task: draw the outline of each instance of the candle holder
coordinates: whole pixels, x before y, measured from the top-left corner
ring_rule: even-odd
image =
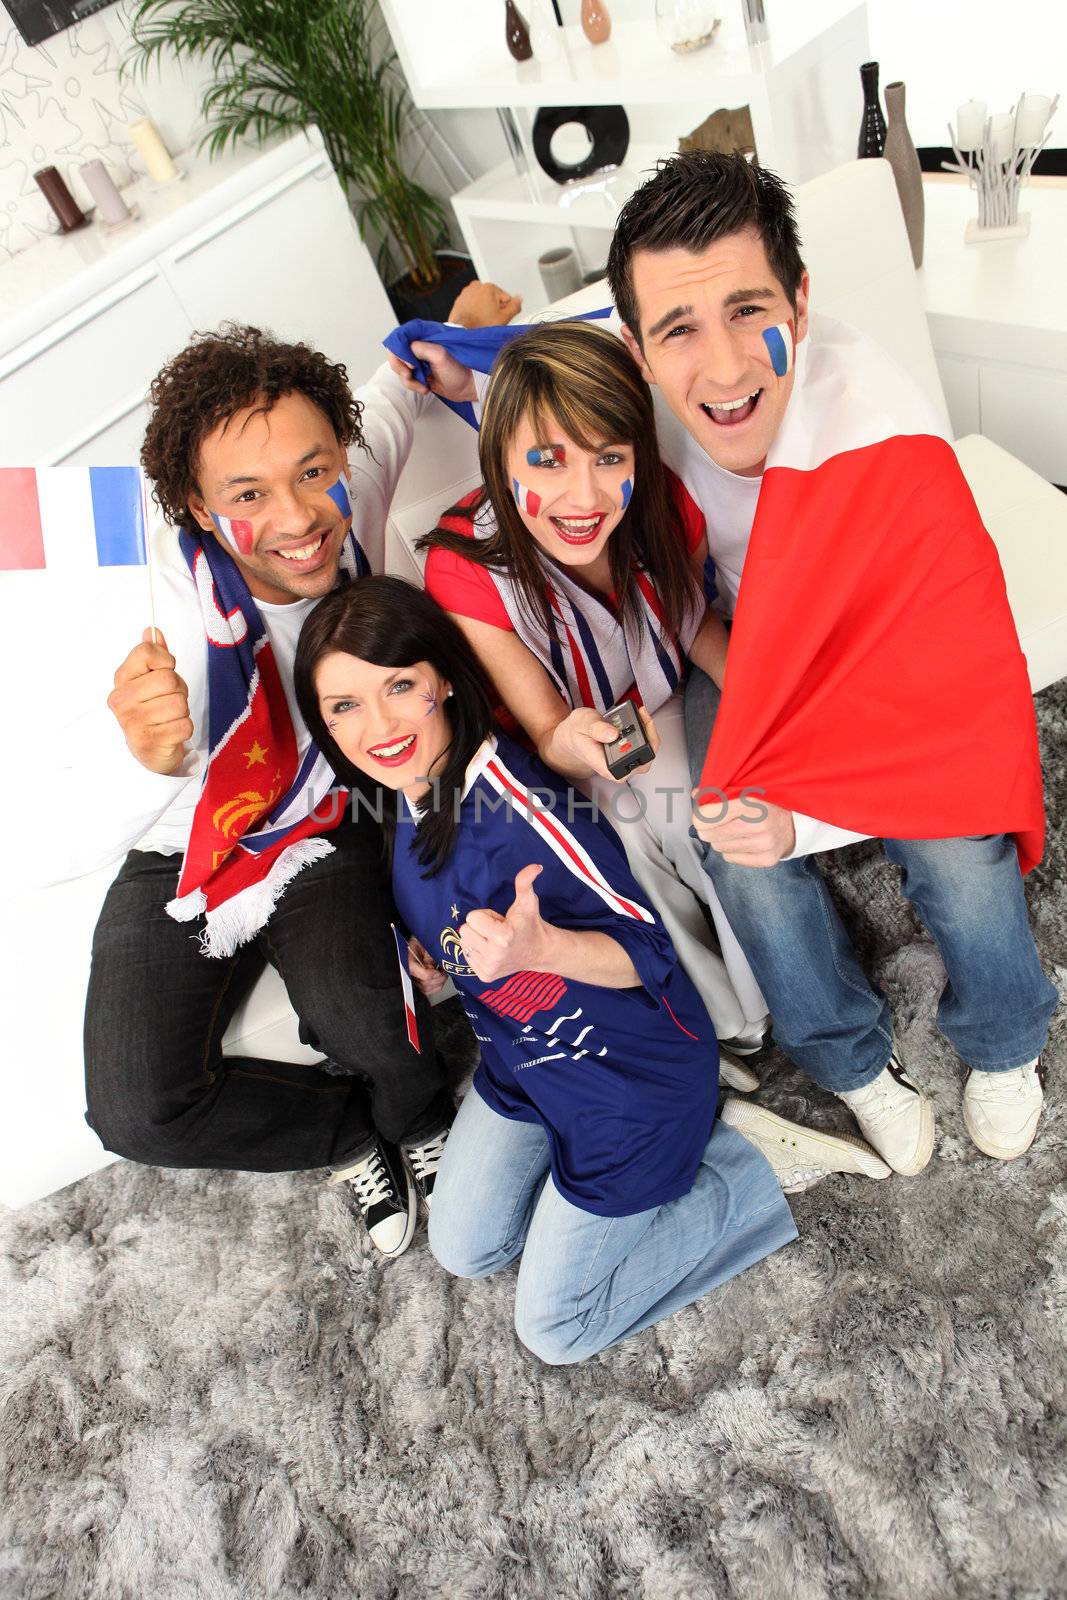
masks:
[[[1039,96],[1020,95],[1018,102],[1007,115],[985,116],[981,106],[982,130],[980,137],[970,128],[966,134],[961,130],[973,119],[976,102],[961,108],[957,116],[958,129],[948,126],[955,162],[942,162],[942,170],[966,175],[978,195],[978,216],[967,223],[964,236],[966,244],[1028,235],[1030,224],[1028,213],[1019,214],[1020,192],[1050,134],[1051,119],[1058,105],[1058,96],[1049,101]]]

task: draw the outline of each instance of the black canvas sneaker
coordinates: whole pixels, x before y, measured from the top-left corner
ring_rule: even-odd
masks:
[[[383,1256],[396,1257],[403,1253],[411,1243],[416,1228],[417,1198],[414,1182],[397,1148],[380,1137],[373,1149],[356,1163],[333,1171],[329,1183],[348,1185],[362,1211],[371,1240]]]
[[[439,1134],[424,1143],[406,1148],[403,1152],[415,1181],[418,1191],[428,1210],[431,1205],[436,1175],[444,1152],[449,1130],[445,1129]]]

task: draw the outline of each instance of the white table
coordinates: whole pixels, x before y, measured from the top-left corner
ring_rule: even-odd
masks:
[[[976,214],[976,195],[961,183],[926,182],[926,249],[918,280],[952,423],[957,436],[978,432],[995,441],[1052,482],[1067,486],[1067,297],[1063,293],[1064,262],[1067,257],[1067,186],[1032,185],[1023,192],[1020,210],[1031,214],[1029,237],[967,245],[962,241],[966,222]]]

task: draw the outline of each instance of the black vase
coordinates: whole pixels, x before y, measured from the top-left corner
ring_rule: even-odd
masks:
[[[883,155],[888,127],[879,102],[879,63],[871,61],[861,65],[860,72],[864,98],[864,103],[858,145],[858,158],[877,158]]]
[[[585,178],[597,172],[621,165],[629,145],[629,123],[625,110],[620,106],[601,105],[592,107],[548,107],[538,110],[532,129],[532,143],[535,156],[545,173],[559,184]],[[585,128],[591,140],[591,146],[586,156],[578,164],[560,164],[552,155],[551,147],[553,136],[560,127],[574,122]]]

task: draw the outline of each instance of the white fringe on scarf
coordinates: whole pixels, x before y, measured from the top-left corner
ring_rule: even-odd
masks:
[[[166,911],[174,919],[185,923],[206,912],[206,926],[199,936],[200,949],[205,956],[222,958],[230,956],[264,927],[288,884],[304,867],[333,853],[335,846],[322,836],[314,836],[295,843],[282,851],[266,876],[228,899],[213,910],[206,911],[206,895],[200,888],[167,904]]]

